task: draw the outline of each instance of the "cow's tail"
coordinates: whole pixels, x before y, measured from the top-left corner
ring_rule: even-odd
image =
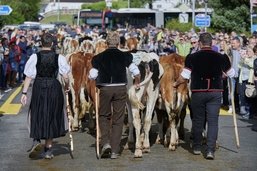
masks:
[[[147,75],[146,79],[145,79],[140,83],[140,87],[145,85],[145,84],[149,83],[149,80],[150,82],[152,75],[153,77],[153,72],[151,72]]]
[[[131,105],[139,109],[143,110],[145,107],[141,102],[136,95],[136,91],[134,87],[132,86],[129,90],[128,92],[129,98]]]

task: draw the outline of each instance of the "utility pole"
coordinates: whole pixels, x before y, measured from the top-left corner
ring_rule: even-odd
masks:
[[[194,28],[195,18],[195,0],[192,0],[192,25]]]
[[[60,0],[58,0],[58,16],[57,20],[59,23],[60,19]]]
[[[130,8],[130,0],[128,0],[128,8]]]
[[[208,0],[204,0],[205,4],[205,19],[207,22],[207,8]],[[207,32],[207,27],[205,27],[205,32]]]

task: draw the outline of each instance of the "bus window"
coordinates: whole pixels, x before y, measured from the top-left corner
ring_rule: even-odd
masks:
[[[102,11],[93,11],[87,9],[83,10],[80,10],[77,15],[74,16],[74,24],[76,19],[77,23],[77,25],[86,24],[90,25],[91,26],[97,26],[101,27],[102,25]]]

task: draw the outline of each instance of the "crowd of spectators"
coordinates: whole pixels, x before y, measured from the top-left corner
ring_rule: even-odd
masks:
[[[244,119],[255,118],[257,117],[257,98],[248,98],[245,94],[246,84],[254,84],[253,67],[253,60],[257,58],[257,35],[248,36],[234,32],[226,33],[220,31],[212,34],[213,38],[212,50],[230,56],[232,67],[236,70],[237,74],[232,80],[232,90],[235,94],[235,103],[237,107],[237,111]],[[32,53],[36,53],[40,45],[40,37],[46,30],[39,30],[35,31],[31,30],[23,30],[13,29],[0,34],[0,88],[3,93],[9,91],[18,84],[22,83],[24,78],[23,71],[26,62]],[[138,29],[134,27],[120,28],[116,28],[122,38],[121,41],[128,37],[138,37],[140,48],[150,52],[155,52],[161,56],[167,54],[176,53],[186,58],[188,54],[196,52],[200,50],[198,39],[200,32],[195,32],[193,29],[187,32],[181,32],[174,30],[169,30],[165,28],[157,28],[149,24],[144,28]],[[74,38],[84,36],[97,37],[100,35],[106,35],[107,29],[102,31],[101,29],[96,26],[92,28],[88,25],[76,26],[68,26],[60,26],[54,34],[59,34],[65,36],[70,36]],[[230,113],[232,113],[230,94],[227,77],[224,77],[223,108]]]

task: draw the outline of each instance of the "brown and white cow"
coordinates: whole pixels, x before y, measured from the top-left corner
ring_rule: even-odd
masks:
[[[89,53],[93,54],[94,52],[94,45],[92,41],[90,40],[85,40],[82,42],[81,43],[79,47],[79,50],[85,53]]]
[[[138,66],[140,70],[142,82],[140,84],[141,88],[137,91],[133,85],[133,78],[128,74],[128,88],[129,102],[127,106],[128,108],[129,126],[130,124],[129,132],[128,143],[133,143],[133,133],[132,122],[135,129],[136,139],[134,157],[142,157],[142,152],[150,152],[149,132],[151,127],[151,121],[154,108],[159,92],[159,81],[163,73],[163,69],[159,62],[159,57],[154,53],[148,53],[139,51],[139,52],[133,53],[133,60]],[[140,113],[145,107],[145,113],[143,114],[141,119]]]
[[[71,54],[75,52],[79,51],[79,44],[78,40],[74,39],[71,37],[65,37],[63,43],[61,51],[62,54],[66,56],[66,55]]]
[[[138,41],[136,37],[130,37],[132,38],[128,38],[126,41],[126,45],[129,50],[133,50],[138,49]]]
[[[88,112],[89,110],[92,105],[92,100],[94,100],[94,96],[91,95],[94,94],[94,88],[95,84],[94,81],[89,80],[88,77],[89,70],[92,68],[91,61],[94,55],[91,53],[77,52],[70,55],[69,62],[71,66],[70,81],[70,86],[71,90],[73,111],[74,113],[72,125],[73,130],[77,130],[81,125],[81,120],[84,116],[87,110]]]
[[[174,82],[178,79],[183,68],[184,62],[184,58],[176,54],[170,54],[172,55],[165,56],[160,58],[160,62],[164,69],[164,73],[160,81],[160,90],[161,96],[158,101],[156,109],[157,116],[158,122],[161,122],[159,128],[159,137],[162,141],[164,138],[164,145],[168,146],[169,150],[175,150],[179,140],[179,135],[177,130],[178,128],[178,123],[180,123],[179,132],[183,138],[184,134],[184,120],[186,113],[186,108],[188,97],[188,90],[187,83],[183,83],[177,88],[173,87]],[[167,131],[165,136],[163,136],[163,125],[165,122],[165,115],[168,120]]]
[[[102,39],[100,39],[95,42],[95,46],[93,47],[95,47],[95,51],[94,54],[96,55],[102,52],[107,49],[107,45],[106,40]]]

